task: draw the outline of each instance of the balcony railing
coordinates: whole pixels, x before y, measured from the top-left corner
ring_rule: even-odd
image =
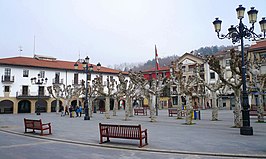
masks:
[[[63,79],[54,78],[52,81],[52,84],[63,84]]]
[[[33,99],[38,98],[38,97],[42,99],[45,99],[50,98],[50,94],[47,92],[40,92],[40,94],[38,95],[38,93],[39,92],[25,92],[19,91],[17,92],[16,93],[16,97],[19,98],[26,98]]]
[[[10,76],[2,75],[2,82],[6,82],[13,83],[14,81],[14,76]]]
[[[81,85],[82,84],[82,80],[72,80],[72,85]]]

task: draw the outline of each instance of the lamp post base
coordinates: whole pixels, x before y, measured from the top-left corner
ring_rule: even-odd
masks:
[[[244,126],[240,128],[240,134],[243,135],[253,135],[253,128],[249,126]]]
[[[90,120],[90,117],[88,116],[84,116],[84,120]]]

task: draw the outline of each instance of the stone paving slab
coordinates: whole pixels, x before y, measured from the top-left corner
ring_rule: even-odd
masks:
[[[201,110],[201,120],[194,120],[195,125],[184,125],[186,119],[176,119],[176,117],[168,117],[168,113],[167,110],[159,110],[159,115],[157,118],[157,122],[150,122],[149,116],[138,116],[130,117],[129,121],[124,121],[124,110],[118,111],[117,116],[111,116],[111,119],[105,119],[104,114],[94,113],[90,121],[84,121],[83,117],[69,118],[68,116],[62,117],[58,114],[54,113],[43,113],[39,116],[32,114],[19,114],[15,115],[11,114],[0,114],[0,129],[11,131],[23,134],[24,131],[23,118],[28,118],[41,119],[45,122],[52,122],[52,135],[44,137],[47,138],[62,140],[99,145],[99,132],[98,123],[137,124],[141,124],[143,128],[148,129],[148,139],[149,145],[145,146],[142,150],[173,151],[182,153],[199,153],[222,154],[238,154],[244,156],[254,156],[258,155],[266,158],[266,123],[256,123],[256,117],[251,117],[251,126],[253,127],[254,135],[250,136],[241,136],[239,128],[232,128],[233,122],[233,112],[228,110],[219,110],[219,121],[211,121],[211,110]],[[111,139],[111,143],[103,144],[103,146],[120,147],[126,147],[130,149],[137,149],[138,141],[134,140],[115,139]],[[39,137],[37,134],[33,136]]]

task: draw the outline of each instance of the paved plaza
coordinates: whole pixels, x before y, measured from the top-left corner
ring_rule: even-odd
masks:
[[[211,121],[211,110],[201,110],[201,120],[193,120],[194,125],[185,125],[185,119],[176,119],[176,117],[168,117],[168,113],[167,110],[159,110],[157,118],[157,122],[150,122],[149,116],[138,116],[130,117],[130,120],[126,121],[124,119],[124,110],[119,110],[116,116],[111,116],[111,119],[105,119],[104,114],[94,113],[90,121],[84,121],[83,117],[71,118],[68,116],[61,117],[60,114],[52,113],[43,113],[39,116],[32,114],[19,114],[15,115],[11,114],[0,114],[0,142],[8,144],[5,138],[5,134],[13,134],[23,136],[23,137],[28,136],[29,140],[32,138],[39,138],[44,139],[48,142],[61,142],[91,146],[92,148],[99,147],[104,151],[108,152],[110,149],[138,151],[140,153],[147,152],[171,154],[188,155],[206,156],[211,158],[217,156],[227,158],[266,158],[266,123],[256,123],[256,117],[251,117],[251,126],[253,127],[254,135],[252,136],[241,136],[239,128],[232,128],[233,122],[233,111],[229,110],[219,110],[219,121]],[[148,145],[142,148],[138,148],[138,140],[118,139],[111,138],[111,143],[99,144],[99,123],[133,124],[141,124],[143,128],[148,129]],[[23,118],[42,119],[44,123],[47,122],[51,122],[52,126],[52,135],[41,137],[36,134],[24,134],[24,127]],[[0,146],[0,152],[2,152],[4,147]]]

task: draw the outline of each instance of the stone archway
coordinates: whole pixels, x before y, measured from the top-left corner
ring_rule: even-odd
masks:
[[[71,107],[72,105],[75,109],[77,105],[77,100],[73,100],[71,103]],[[81,105],[81,102],[79,100],[79,105]]]
[[[53,100],[51,103],[51,112],[56,112],[56,107],[57,103],[56,105],[57,101],[58,100]],[[61,111],[60,107],[62,107],[62,102],[63,101],[59,100],[59,111]]]
[[[105,101],[100,99],[99,100],[99,110],[103,112],[105,112]]]
[[[35,112],[38,108],[38,103],[39,105],[39,112],[43,113],[46,112],[47,112],[47,101],[42,99],[39,99],[39,101],[36,101],[35,104]]]
[[[112,97],[110,100],[110,110],[113,110],[114,108],[114,99]]]
[[[18,113],[31,113],[31,102],[27,100],[21,100],[23,101],[19,101],[18,106]]]
[[[12,101],[8,100],[4,100],[0,102],[0,114],[12,114],[13,113],[14,103]]]

